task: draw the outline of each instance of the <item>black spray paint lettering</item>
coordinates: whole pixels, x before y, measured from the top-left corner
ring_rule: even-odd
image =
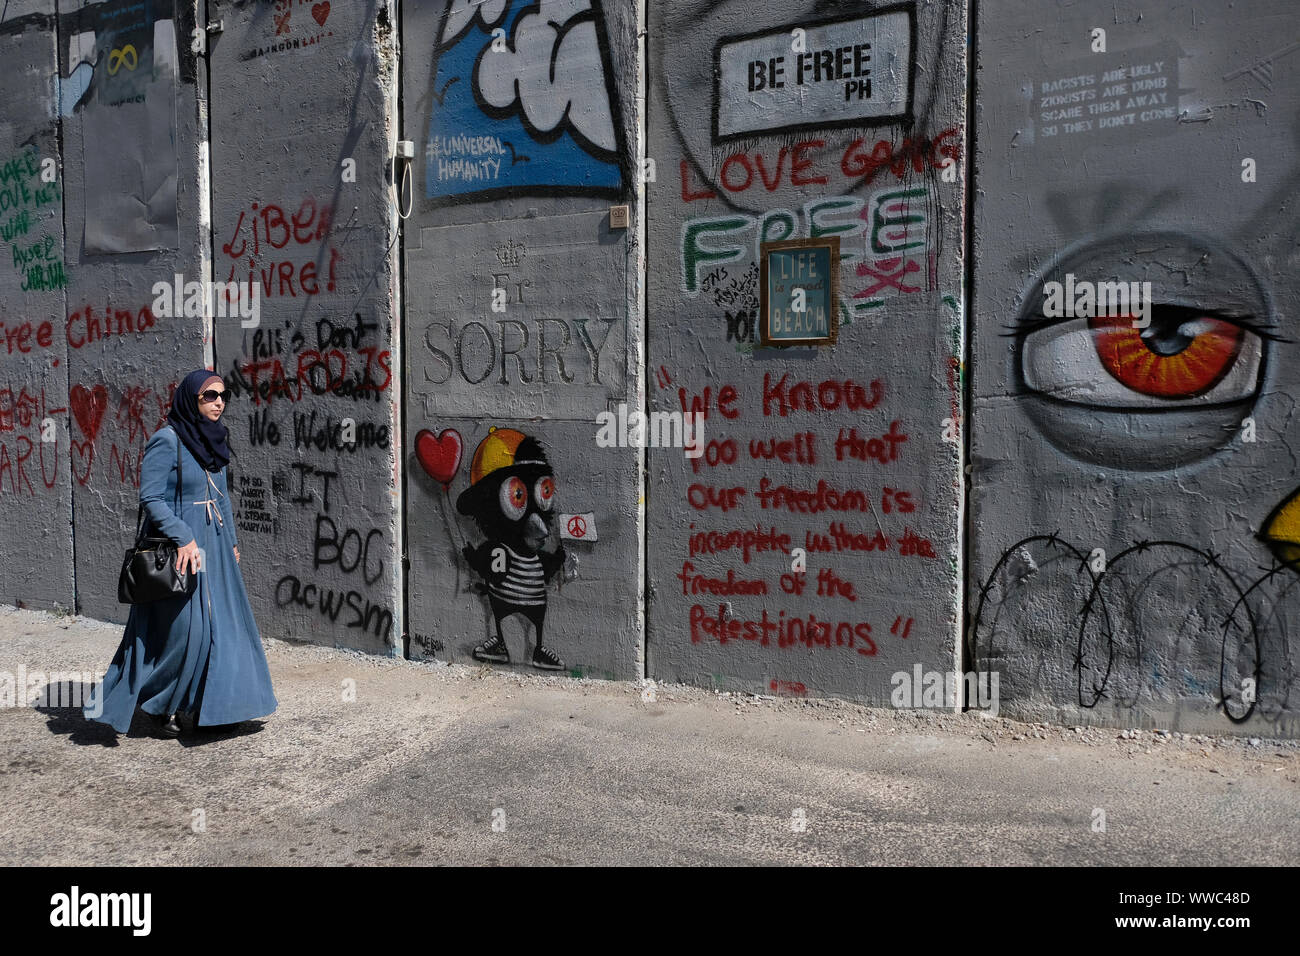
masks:
[[[430,635],[413,632],[411,635],[412,640],[421,646],[427,655],[442,653],[445,647],[442,641]]]
[[[278,425],[269,419],[270,408],[258,410],[255,409],[249,421],[249,440],[251,446],[256,447],[266,444],[278,447],[280,439],[280,431]]]
[[[313,571],[329,565],[337,565],[346,575],[360,570],[366,585],[373,585],[383,575],[384,565],[382,559],[375,558],[372,562],[371,551],[372,542],[377,536],[383,544],[383,533],[377,528],[370,529],[363,534],[361,530],[353,528],[343,528],[341,535],[339,526],[331,518],[319,513],[316,518],[313,552]]]
[[[276,357],[285,351],[282,335],[283,330],[258,328],[253,334],[250,357],[256,360],[269,359]],[[294,329],[290,337],[290,349],[295,352],[301,348],[305,340],[301,332]]]
[[[317,347],[322,350],[328,348],[342,348],[359,349],[362,343],[379,325],[375,322],[365,322],[360,313],[356,313],[352,322],[348,325],[337,325],[327,317],[319,320],[316,325],[317,339]]]
[[[237,359],[232,362],[226,374],[227,384],[235,396],[252,395],[254,405],[269,404],[278,398],[293,402],[300,401],[304,394],[331,395],[356,401],[383,402],[383,394],[392,382],[390,351],[371,346],[357,350],[365,359],[365,368],[349,370],[349,356],[340,349],[329,349],[323,354],[315,350],[306,350],[298,356],[295,374],[289,376],[279,359],[242,363]],[[375,368],[385,373],[382,381],[376,381]]]
[[[352,617],[344,622],[347,628],[373,632],[374,636],[387,640],[390,634],[393,616],[391,611],[369,600],[354,590],[342,591],[319,587],[313,583],[305,583],[293,575],[285,575],[276,584],[276,602],[281,609],[293,605],[319,611],[320,615],[333,623],[337,623],[340,613],[345,605],[352,611]]]
[[[251,533],[278,534],[279,523],[269,510],[267,498],[267,489],[260,476],[240,475],[237,487],[239,498],[239,503],[234,515],[238,530]]]
[[[378,448],[388,449],[390,442],[388,425],[353,420],[352,441],[346,441],[343,419],[322,419],[318,426],[316,409],[307,414],[295,412],[293,416],[294,448],[314,447],[318,450],[353,453],[360,449]],[[276,436],[278,442],[278,430]]]
[[[757,340],[757,324],[758,314],[757,309],[740,310],[735,313],[729,312],[725,313],[727,328],[726,341],[750,342]]]
[[[313,495],[306,490],[306,482],[308,477],[324,479],[320,484],[320,492],[322,507],[325,512],[330,512],[329,493],[330,480],[338,476],[338,471],[327,471],[318,469],[311,465],[299,462],[292,462],[291,467],[298,471],[298,494],[289,499],[292,503],[305,506],[314,504]]]

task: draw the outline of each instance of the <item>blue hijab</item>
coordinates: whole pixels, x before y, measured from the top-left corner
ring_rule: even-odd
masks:
[[[199,412],[198,393],[204,382],[219,375],[212,370],[200,369],[188,374],[174,392],[172,407],[168,415],[168,422],[176,431],[180,439],[203,468],[214,473],[227,466],[230,456],[230,450],[227,443],[228,428],[219,421],[211,421]]]

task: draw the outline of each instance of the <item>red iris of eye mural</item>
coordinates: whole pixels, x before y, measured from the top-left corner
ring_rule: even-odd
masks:
[[[1134,316],[1099,317],[1088,320],[1097,354],[1105,370],[1123,385],[1143,395],[1171,399],[1193,398],[1207,393],[1227,375],[1239,354],[1246,331],[1241,326],[1212,316],[1201,315],[1158,332],[1159,318],[1154,318],[1150,329],[1133,328]]]

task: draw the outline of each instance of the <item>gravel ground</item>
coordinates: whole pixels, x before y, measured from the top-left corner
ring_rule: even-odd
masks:
[[[280,706],[273,716],[220,731],[190,729],[178,740],[163,737],[143,714],[123,736],[67,707],[0,709],[5,746],[0,762],[0,864],[230,864],[633,863],[1294,864],[1300,861],[1300,742],[1034,724],[968,714],[873,709],[845,701],[797,699],[542,675],[533,670],[410,662],[268,639],[266,648]],[[0,671],[103,671],[118,642],[119,625],[3,607],[0,611]]]

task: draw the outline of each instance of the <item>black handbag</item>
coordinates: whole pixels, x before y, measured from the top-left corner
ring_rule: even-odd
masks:
[[[120,603],[136,605],[150,603],[165,599],[191,596],[197,587],[197,573],[192,569],[182,574],[176,570],[178,547],[170,538],[158,535],[145,535],[145,513],[141,503],[138,512],[135,546],[127,550],[119,578],[118,599]],[[177,435],[177,514],[179,517],[182,482],[180,439]]]

